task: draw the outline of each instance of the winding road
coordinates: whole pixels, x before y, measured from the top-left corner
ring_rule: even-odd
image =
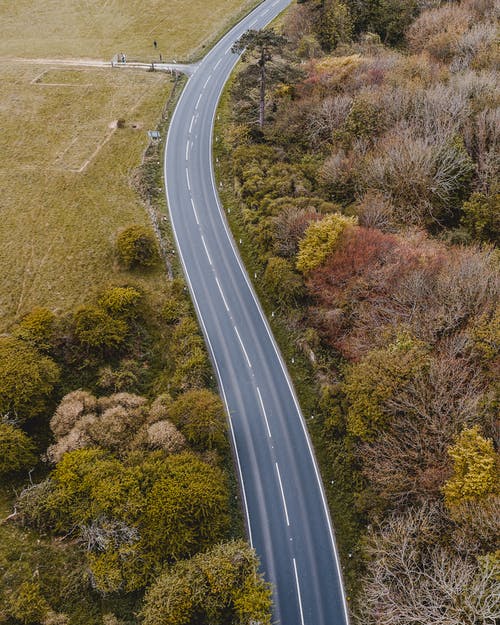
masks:
[[[345,625],[348,621],[346,604],[332,526],[321,481],[306,427],[286,368],[234,244],[217,193],[212,162],[212,134],[217,105],[225,83],[238,59],[230,47],[247,29],[261,29],[286,7],[291,0],[266,0],[219,41],[192,72],[175,110],[168,133],[164,164],[168,205],[175,238],[196,310],[214,363],[220,387],[229,417],[232,439],[241,486],[249,538],[260,559],[265,577],[274,585],[273,623],[281,625]]]

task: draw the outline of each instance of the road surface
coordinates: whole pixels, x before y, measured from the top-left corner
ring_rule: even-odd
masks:
[[[334,537],[324,493],[303,418],[285,367],[234,245],[216,191],[212,163],[212,133],[217,104],[224,85],[239,57],[231,52],[231,45],[247,30],[262,28],[289,4],[289,0],[266,0],[223,38],[198,65],[188,81],[171,120],[165,155],[165,174],[168,205],[177,245],[200,322],[215,366],[219,384],[228,411],[250,540],[261,560],[263,572],[274,588],[274,623],[281,625],[346,625],[347,613]]]

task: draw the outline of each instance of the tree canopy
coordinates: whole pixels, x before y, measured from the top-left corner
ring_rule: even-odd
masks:
[[[103,449],[82,449],[65,453],[48,480],[37,488],[28,489],[19,500],[19,507],[26,521],[38,524],[59,533],[78,530],[79,537],[86,549],[94,586],[105,593],[120,590],[132,591],[144,586],[152,573],[160,568],[162,564],[190,556],[209,547],[225,536],[229,525],[228,502],[228,489],[225,476],[221,469],[205,463],[192,453],[184,452],[166,457],[162,452],[133,452],[121,460]]]
[[[254,552],[241,540],[218,545],[205,553],[197,555],[190,560],[179,562],[159,577],[147,592],[143,611],[144,625],[186,625],[196,618],[196,622],[217,623],[221,625],[245,625],[249,623],[270,624],[271,593],[269,588],[258,572],[258,562]]]
[[[36,349],[21,340],[12,337],[2,336],[0,340],[0,415],[8,414],[20,421],[24,421],[38,415],[43,412],[55,385],[59,379],[60,372],[58,367],[52,359],[39,353]]]
[[[8,423],[0,423],[0,476],[12,472],[18,471],[24,468],[35,466],[37,460],[35,453],[35,446],[28,436],[21,430]]]

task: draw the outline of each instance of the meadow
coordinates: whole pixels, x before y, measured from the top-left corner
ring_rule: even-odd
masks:
[[[113,248],[118,231],[130,224],[148,225],[149,216],[132,180],[149,141],[147,131],[156,127],[173,88],[173,79],[166,74],[78,66],[79,57],[111,59],[116,52],[123,51],[129,58],[149,59],[152,52],[165,58],[192,58],[251,6],[256,0],[220,0],[185,2],[174,0],[148,3],[148,11],[140,1],[109,0],[105,2],[70,0],[21,1],[14,3],[0,0],[0,19],[2,23],[0,85],[0,182],[2,189],[0,232],[0,332],[4,332],[35,306],[44,306],[65,313],[111,282],[127,282],[131,276],[116,263]],[[132,277],[137,284],[150,293],[160,293],[165,271],[159,267]],[[74,58],[75,67],[47,63],[47,59]],[[30,63],[20,60],[27,58],[35,59]]]
[[[140,165],[142,154],[148,143],[147,129],[154,128],[173,85],[165,74],[86,69],[52,69],[10,65],[2,70],[0,123],[3,130],[0,140],[0,178],[3,191],[0,227],[0,330],[5,331],[12,322],[37,305],[65,311],[70,310],[108,282],[126,280],[126,275],[114,259],[114,240],[119,229],[133,223],[148,225],[148,216],[131,183],[131,171]],[[148,291],[161,279],[161,268],[134,278]],[[123,128],[118,128],[118,119],[126,120]]]
[[[0,20],[2,24],[2,37],[0,41],[0,57],[49,58],[77,57],[110,59],[117,53],[124,52],[128,58],[149,61],[161,53],[164,59],[187,59],[202,51],[214,37],[232,23],[239,14],[257,4],[256,0],[190,0],[151,0],[145,4],[142,0],[15,0],[0,0]],[[157,41],[157,49],[152,45]]]

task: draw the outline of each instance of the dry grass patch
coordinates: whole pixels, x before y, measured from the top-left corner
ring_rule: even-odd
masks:
[[[148,224],[148,216],[130,182],[131,171],[139,165],[148,140],[146,130],[155,126],[173,85],[166,74],[101,70],[58,70],[7,66],[0,72],[0,125],[2,129],[0,136],[2,204],[0,226],[0,331],[4,331],[15,319],[38,304],[68,310],[83,301],[108,282],[129,280],[131,276],[117,266],[113,252],[113,243],[117,230],[133,223]],[[134,277],[147,291],[156,291],[162,276],[162,268],[148,274]],[[116,128],[118,118],[127,120],[124,128]]]
[[[149,61],[162,53],[164,59],[186,59],[195,49],[199,49],[211,39],[214,33],[219,32],[232,22],[236,14],[258,4],[256,0],[150,0],[146,3],[140,0],[17,0],[0,0],[0,20],[2,24],[2,36],[0,40],[0,57],[86,57],[111,59],[115,53],[124,52],[130,58]],[[153,45],[154,39],[158,45],[156,51]]]

